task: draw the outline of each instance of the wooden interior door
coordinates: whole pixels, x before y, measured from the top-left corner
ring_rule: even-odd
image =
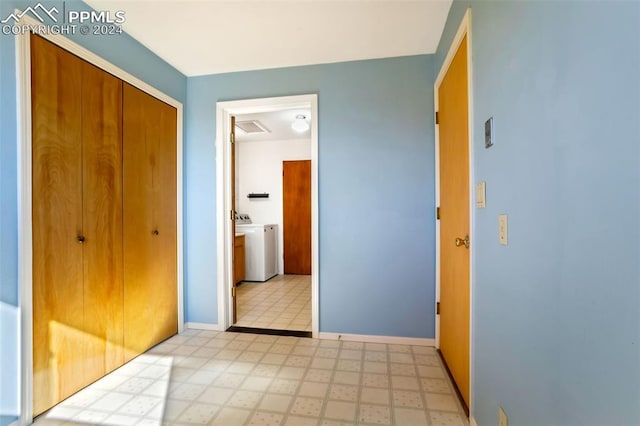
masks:
[[[85,379],[89,384],[123,364],[123,276],[122,235],[122,81],[108,73],[83,61],[82,89],[82,113],[83,153],[82,158],[84,254],[84,331],[86,335]]]
[[[237,321],[237,296],[236,292],[238,273],[237,275],[235,264],[235,245],[236,223],[235,215],[236,211],[235,198],[236,200],[236,157],[235,134],[235,116],[231,116],[230,131],[231,168],[231,212],[230,216],[231,222],[231,238],[233,242],[230,252],[232,271],[231,295],[232,299],[232,320],[234,325]]]
[[[33,273],[33,412],[37,415],[85,386],[83,363],[85,340],[83,310],[83,258],[82,168],[82,74],[83,64],[81,60],[40,37],[31,35],[32,95],[32,193]]]
[[[285,274],[311,275],[311,160],[301,160],[299,161],[283,161],[283,232],[284,270]]]
[[[468,95],[467,66],[467,39],[465,35],[438,90],[440,198],[440,350],[461,394],[468,406],[469,402],[469,324],[470,315],[469,280],[470,253],[465,244],[456,243],[456,238],[463,239],[470,236],[469,184]]]
[[[177,332],[177,296],[176,159],[177,114],[175,108],[124,82],[123,95],[123,158],[124,162],[123,203],[124,288],[125,360],[130,359],[169,337]]]

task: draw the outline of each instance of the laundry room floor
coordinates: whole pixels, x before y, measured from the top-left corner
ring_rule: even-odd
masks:
[[[244,282],[237,287],[237,298],[238,320],[234,326],[286,330],[311,331],[311,275],[279,275],[266,282],[257,283],[253,282]]]

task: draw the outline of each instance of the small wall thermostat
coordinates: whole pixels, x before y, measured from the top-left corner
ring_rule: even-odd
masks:
[[[485,123],[485,148],[489,148],[494,145],[493,144],[493,138],[494,134],[493,129],[493,117],[490,117]]]

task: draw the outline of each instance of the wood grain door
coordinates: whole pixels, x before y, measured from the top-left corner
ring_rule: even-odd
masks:
[[[82,60],[37,36],[31,36],[32,92],[32,157],[33,307],[33,412],[39,414],[75,392],[85,385],[83,362],[85,341],[83,309],[83,243],[82,164]]]
[[[235,247],[236,221],[235,217],[236,209],[235,200],[236,202],[236,155],[235,132],[235,116],[231,116],[230,131],[231,170],[231,212],[230,216],[231,222],[231,229],[232,241],[234,241],[234,249]],[[232,321],[234,325],[237,321],[237,299],[236,290],[238,278],[235,266],[235,249],[230,250],[232,270],[231,294],[232,300]]]
[[[301,160],[299,161],[283,161],[283,224],[284,270],[285,274],[311,275],[311,160]]]
[[[463,239],[470,234],[469,189],[468,91],[467,70],[467,40],[465,36],[438,90],[439,112],[440,226],[440,350],[468,407],[469,401],[469,314],[470,309],[469,286],[469,274],[470,258],[468,248],[463,244],[456,245],[456,238]]]
[[[177,302],[176,163],[176,146],[177,118],[176,109],[124,82],[123,99],[123,164],[124,168],[123,197],[124,288],[125,360],[130,359],[169,337],[177,332]]]
[[[84,61],[82,80],[82,108],[83,158],[82,165],[84,252],[84,330],[86,337],[84,357],[86,380],[89,384],[123,364],[123,268],[122,245],[122,80]]]

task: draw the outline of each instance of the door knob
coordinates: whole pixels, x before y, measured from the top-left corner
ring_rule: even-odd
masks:
[[[85,241],[85,237],[80,235],[78,236],[77,237],[77,241],[81,244]]]
[[[158,228],[157,230],[156,228],[153,232],[154,237],[155,236],[158,236],[159,234]]]
[[[460,247],[463,246],[468,249],[470,246],[470,239],[468,235],[467,235],[463,238],[465,239],[457,237],[455,240],[455,243],[456,247]]]

